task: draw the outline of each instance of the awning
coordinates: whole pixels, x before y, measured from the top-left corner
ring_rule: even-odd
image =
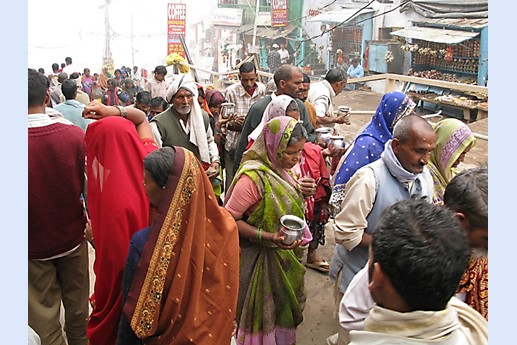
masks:
[[[246,24],[242,26],[231,31],[233,33],[239,34],[241,33],[245,33],[249,31],[254,29],[254,24]]]
[[[456,44],[472,38],[477,36],[480,32],[472,32],[455,30],[441,29],[425,27],[418,27],[414,26],[392,32],[389,34],[408,38],[417,39],[434,42],[450,44]]]
[[[263,28],[263,30],[260,35],[257,32],[257,36],[265,37],[273,40],[282,37],[286,37],[299,27],[295,26],[284,26],[286,27],[281,27],[277,29],[271,30],[271,29],[267,27]]]
[[[402,5],[399,12],[404,12],[413,9],[418,14],[427,18],[488,18],[488,0],[450,0],[446,1],[442,0],[407,0],[402,3]]]
[[[343,22],[346,23],[350,21],[359,15],[369,13],[374,11],[373,9],[369,8],[364,9],[358,12],[359,8],[346,8],[348,9],[343,9],[331,11],[323,12],[310,19],[306,20],[309,22],[335,23],[339,23]]]
[[[260,26],[258,25],[256,35],[258,37],[262,37],[267,38],[272,40],[276,39],[280,37],[285,37],[291,33],[299,27],[295,26],[290,26],[275,28]],[[254,25],[252,24],[248,24],[249,26],[245,25],[237,30],[231,32],[238,33],[242,33],[246,35],[253,35]]]

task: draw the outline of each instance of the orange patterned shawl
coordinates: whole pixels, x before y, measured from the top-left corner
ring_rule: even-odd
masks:
[[[136,335],[146,344],[230,344],[236,310],[239,276],[239,250],[237,225],[230,214],[223,208],[218,205],[211,184],[199,162],[191,152],[176,146],[176,159],[169,177],[148,238],[137,266],[124,311]]]
[[[466,271],[461,279],[457,293],[465,293],[466,295],[465,303],[467,304],[477,311],[488,321],[488,257],[482,257],[480,258],[470,258],[468,266]]]

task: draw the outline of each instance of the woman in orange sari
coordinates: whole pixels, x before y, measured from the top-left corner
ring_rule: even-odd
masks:
[[[108,87],[108,79],[112,78],[111,74],[110,74],[107,66],[103,66],[100,75],[99,74],[98,85],[103,89],[101,90],[106,90]]]
[[[230,213],[218,205],[212,186],[201,164],[190,151],[180,147],[165,147],[148,155],[144,160],[144,186],[152,204],[158,207],[151,226],[138,232],[133,236],[126,264],[122,286],[124,305],[119,328],[118,344],[215,344],[230,345],[235,320],[239,278],[239,250],[237,226]]]

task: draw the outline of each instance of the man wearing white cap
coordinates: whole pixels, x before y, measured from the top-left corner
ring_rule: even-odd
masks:
[[[220,160],[217,145],[214,140],[213,133],[209,123],[209,117],[207,113],[201,109],[197,101],[198,93],[196,83],[190,75],[180,75],[172,82],[167,91],[166,99],[172,106],[165,111],[153,117],[150,123],[154,138],[159,147],[168,146],[181,146],[193,152],[207,170],[211,165],[213,173],[209,174],[209,178],[216,176],[220,168]]]
[[[270,52],[268,53],[267,58],[267,63],[269,70],[270,73],[275,73],[276,69],[281,65],[281,56],[279,52],[279,48],[278,44],[274,43]]]

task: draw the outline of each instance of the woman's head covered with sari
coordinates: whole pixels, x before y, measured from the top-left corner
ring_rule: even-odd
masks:
[[[443,201],[443,196],[446,186],[450,181],[459,171],[456,167],[464,160],[465,156],[476,144],[476,138],[468,126],[460,120],[453,118],[448,118],[437,122],[433,127],[437,136],[436,143],[436,147],[431,154],[428,166],[433,177],[434,185],[434,201],[439,202]]]
[[[345,185],[355,172],[363,166],[375,161],[380,158],[381,154],[384,150],[385,143],[392,138],[394,125],[403,117],[412,113],[415,107],[415,103],[406,95],[400,92],[391,92],[384,95],[371,121],[361,133],[356,137],[353,145],[345,154],[344,159],[335,176],[334,181],[333,194],[331,198],[331,202],[335,209],[339,209],[341,202],[344,197],[344,191]]]
[[[402,93],[398,92],[392,92],[384,95],[371,121],[367,126],[356,138],[350,153],[347,153],[347,157],[338,172],[336,177],[335,184],[343,184],[347,182],[356,170],[365,165],[378,159],[384,149],[384,145],[392,136],[394,125],[404,116],[408,115],[413,111],[415,104],[409,97]]]
[[[295,100],[291,97],[287,95],[280,95],[273,98],[264,111],[264,114],[260,123],[255,129],[248,137],[248,139],[255,140],[260,134],[267,123],[272,119],[281,116],[289,116],[299,120],[300,114],[298,106]]]
[[[281,167],[279,162],[284,155],[288,146],[294,142],[303,139],[304,143],[307,139],[307,133],[301,124],[298,124],[298,120],[287,116],[280,116],[269,121],[263,129],[261,133],[251,147],[243,155],[242,163],[252,160],[259,160],[265,165],[272,170],[286,181],[296,187],[296,183],[290,173],[285,169]],[[296,136],[292,135],[296,126]]]
[[[307,138],[307,134],[303,125],[293,118],[285,116],[280,116],[269,121],[263,131],[249,149],[243,155],[243,160],[224,200],[230,200],[235,185],[238,181],[241,175],[245,174],[252,179],[264,203],[264,208],[259,207],[248,219],[248,223],[262,226],[264,231],[277,232],[280,228],[280,216],[287,214],[292,214],[304,219],[304,198],[290,169],[300,161],[302,150]]]
[[[180,147],[165,147],[148,155],[144,161],[146,191],[153,202],[158,204],[158,210],[152,222],[150,233],[139,260],[123,311],[137,337],[148,343],[177,344],[193,343],[198,344],[230,344],[236,310],[239,276],[239,254],[237,226],[232,216],[223,208],[218,205],[210,182],[200,163],[191,152]]]
[[[95,121],[88,126],[85,136],[87,150],[88,208],[95,240],[96,254],[94,269],[96,277],[94,291],[95,306],[91,314],[87,328],[88,338],[95,343],[111,343],[115,341],[122,307],[121,288],[122,277],[131,237],[134,233],[149,225],[149,199],[142,185],[143,176],[142,161],[148,152],[137,132],[133,123],[119,116],[110,116],[101,120]]]
[[[214,116],[212,109],[217,110],[216,113],[220,113],[220,107],[222,103],[226,102],[225,96],[218,90],[214,89],[211,89],[205,92],[205,100],[209,115]]]
[[[226,100],[223,94],[218,90],[214,89],[209,89],[205,94],[205,99],[209,107],[215,107],[225,102],[226,102]]]

